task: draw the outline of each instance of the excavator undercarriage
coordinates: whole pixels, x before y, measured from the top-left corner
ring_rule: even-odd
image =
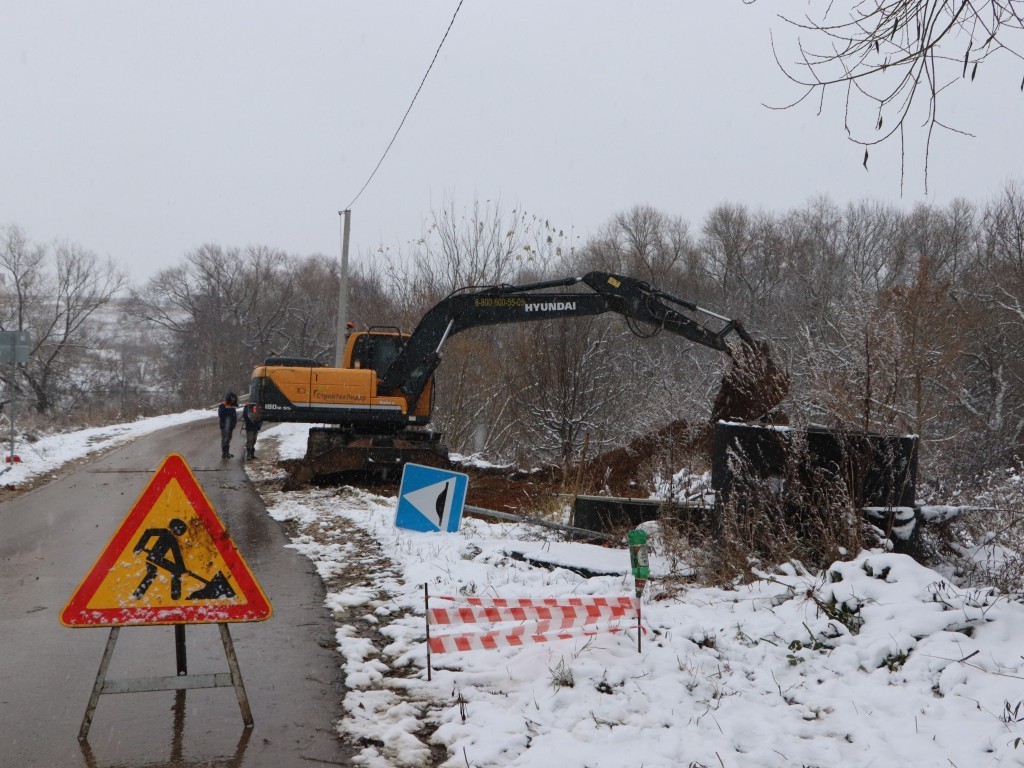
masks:
[[[392,434],[380,435],[357,434],[353,430],[340,427],[314,427],[310,429],[305,457],[294,466],[284,484],[284,490],[294,490],[311,483],[328,484],[336,480],[365,475],[381,481],[390,481],[399,476],[405,463],[411,463],[445,469],[450,467],[447,446],[441,442],[441,435],[435,432],[407,430]]]

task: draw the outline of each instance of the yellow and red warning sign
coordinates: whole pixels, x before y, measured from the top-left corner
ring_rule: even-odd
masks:
[[[166,458],[61,613],[61,623],[69,627],[104,627],[137,625],[265,621],[272,614],[269,601],[238,552],[183,457],[173,453]]]

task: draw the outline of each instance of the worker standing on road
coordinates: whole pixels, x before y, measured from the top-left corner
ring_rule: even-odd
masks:
[[[244,431],[245,431],[245,459],[249,460],[256,459],[254,450],[258,432],[262,425],[262,417],[257,408],[256,403],[248,402],[243,408],[242,415]]]
[[[238,401],[237,396],[233,391],[228,391],[219,406],[218,411],[221,435],[222,458],[232,458],[233,454],[230,453],[230,442],[237,423],[237,409]]]

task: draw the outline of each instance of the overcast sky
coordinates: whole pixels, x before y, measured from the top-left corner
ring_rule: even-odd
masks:
[[[845,140],[839,92],[827,100],[822,117],[811,103],[789,111],[768,111],[762,103],[783,104],[799,95],[773,62],[770,33],[792,51],[793,32],[773,15],[791,4],[780,0],[628,3],[599,0],[523,0],[513,3],[466,0],[402,132],[378,173],[352,208],[351,256],[366,258],[380,244],[399,247],[420,234],[432,211],[453,201],[460,211],[479,198],[526,210],[584,239],[620,211],[645,203],[699,226],[709,209],[726,202],[782,212],[822,193],[841,203],[868,198],[910,206],[920,199],[942,204],[959,195],[983,204],[1008,181],[1024,177],[1020,137],[1024,114],[1020,67],[1009,62],[982,68],[977,81],[949,92],[944,117],[976,139],[941,134],[933,141],[928,196],[923,183],[923,134],[912,135],[901,198],[898,145],[872,151],[868,172],[861,165],[863,150]],[[269,245],[295,254],[340,253],[339,215],[367,180],[407,109],[459,0],[404,2],[125,2],[42,0],[0,7],[0,226],[18,224],[34,242],[71,241],[129,266],[139,283],[203,243]]]

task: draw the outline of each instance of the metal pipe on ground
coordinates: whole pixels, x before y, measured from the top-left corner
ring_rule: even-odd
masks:
[[[618,544],[624,543],[622,537],[611,536],[607,534],[552,522],[538,518],[511,514],[468,505],[464,505],[464,510],[473,514],[513,522],[534,525],[560,531],[579,538],[597,539]]]

